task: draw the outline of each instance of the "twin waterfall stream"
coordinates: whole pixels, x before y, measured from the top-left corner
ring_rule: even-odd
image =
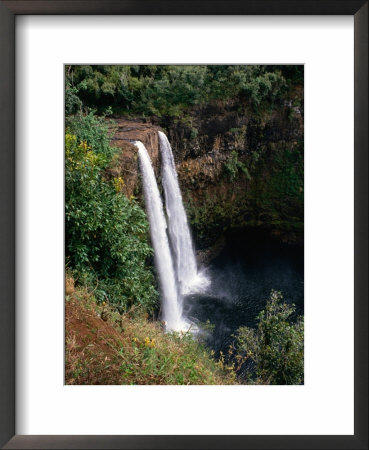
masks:
[[[138,151],[144,191],[146,207],[150,224],[151,241],[154,249],[155,261],[160,283],[162,302],[162,319],[166,322],[166,331],[187,331],[194,326],[183,317],[183,296],[196,292],[206,290],[210,283],[209,279],[198,269],[193,245],[186,215],[184,208],[171,146],[165,134],[159,131],[159,136],[162,170],[162,184],[164,192],[166,216],[164,212],[163,203],[156,180],[150,157],[143,143],[139,141],[135,141]]]

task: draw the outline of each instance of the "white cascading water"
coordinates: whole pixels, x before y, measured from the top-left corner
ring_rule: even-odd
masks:
[[[159,277],[162,297],[162,307],[163,317],[168,331],[186,331],[191,326],[182,319],[182,302],[181,295],[177,288],[176,280],[173,262],[167,234],[166,230],[167,226],[162,201],[149,155],[143,143],[139,141],[135,141],[138,151],[142,176],[145,198],[146,207],[149,219],[152,244],[154,249],[155,261]]]
[[[162,161],[162,182],[164,190],[169,232],[172,249],[174,257],[176,272],[181,294],[185,295],[195,291],[200,291],[205,289],[209,286],[209,281],[204,274],[198,271],[196,259],[186,214],[178,181],[177,173],[171,146],[166,136],[163,132],[159,131],[159,138]]]

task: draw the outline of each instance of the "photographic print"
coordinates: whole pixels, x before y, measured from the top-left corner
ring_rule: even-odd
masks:
[[[299,385],[304,384],[304,65],[65,65],[65,384],[72,385]]]

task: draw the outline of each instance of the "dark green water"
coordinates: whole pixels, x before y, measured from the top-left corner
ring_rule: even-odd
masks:
[[[184,301],[184,315],[196,323],[209,321],[215,326],[213,332],[206,336],[206,343],[217,352],[221,351],[226,352],[230,344],[234,340],[232,336],[240,326],[256,327],[256,317],[264,307],[272,289],[282,291],[285,303],[296,304],[296,315],[302,315],[304,311],[304,270],[303,247],[299,246],[283,245],[261,234],[251,233],[247,235],[235,235],[227,237],[227,245],[207,269],[212,282],[211,286],[205,294],[197,294],[186,297]]]

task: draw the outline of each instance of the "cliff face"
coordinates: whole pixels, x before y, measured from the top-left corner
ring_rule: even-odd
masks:
[[[113,137],[112,138],[112,145],[120,149],[115,158],[112,165],[108,170],[108,177],[115,178],[121,177],[123,181],[122,190],[128,197],[138,194],[140,191],[139,166],[138,161],[138,151],[133,142],[137,140],[143,142],[151,158],[156,175],[158,176],[160,171],[158,133],[159,127],[138,121],[123,119],[115,119],[112,126]]]
[[[172,146],[184,201],[198,249],[205,248],[213,244],[227,232],[248,227],[262,228],[286,242],[303,242],[303,89],[296,87],[283,102],[272,110],[255,113],[240,108],[240,104],[215,103],[201,109],[194,108],[190,116],[184,119],[153,118],[153,124],[116,119],[117,130],[112,143],[122,149],[111,176],[122,176],[126,195],[138,194],[140,190],[138,171],[137,150],[130,140],[141,140],[149,151],[157,175],[160,176],[160,157],[157,131],[162,128],[167,134]]]
[[[269,110],[257,113],[240,108],[240,104],[223,104],[219,102],[204,109],[194,110],[190,120],[186,123],[169,120],[163,125],[166,129],[175,155],[178,173],[187,210],[194,232],[198,247],[207,247],[225,232],[247,227],[261,228],[276,236],[282,241],[292,243],[303,243],[304,165],[304,129],[303,88],[299,86],[291,90],[282,103]]]
[[[267,143],[275,143],[279,142],[290,143],[303,138],[303,117],[304,113],[303,86],[297,86],[286,96],[282,104],[274,106],[274,109],[255,112],[250,108],[238,102],[225,103],[218,101],[208,105],[204,108],[194,108],[191,115],[184,120],[179,120],[175,118],[168,118],[160,119],[158,123],[167,130],[169,139],[172,145],[177,161],[200,156],[213,150],[228,151],[236,150],[243,154],[260,149]]]

